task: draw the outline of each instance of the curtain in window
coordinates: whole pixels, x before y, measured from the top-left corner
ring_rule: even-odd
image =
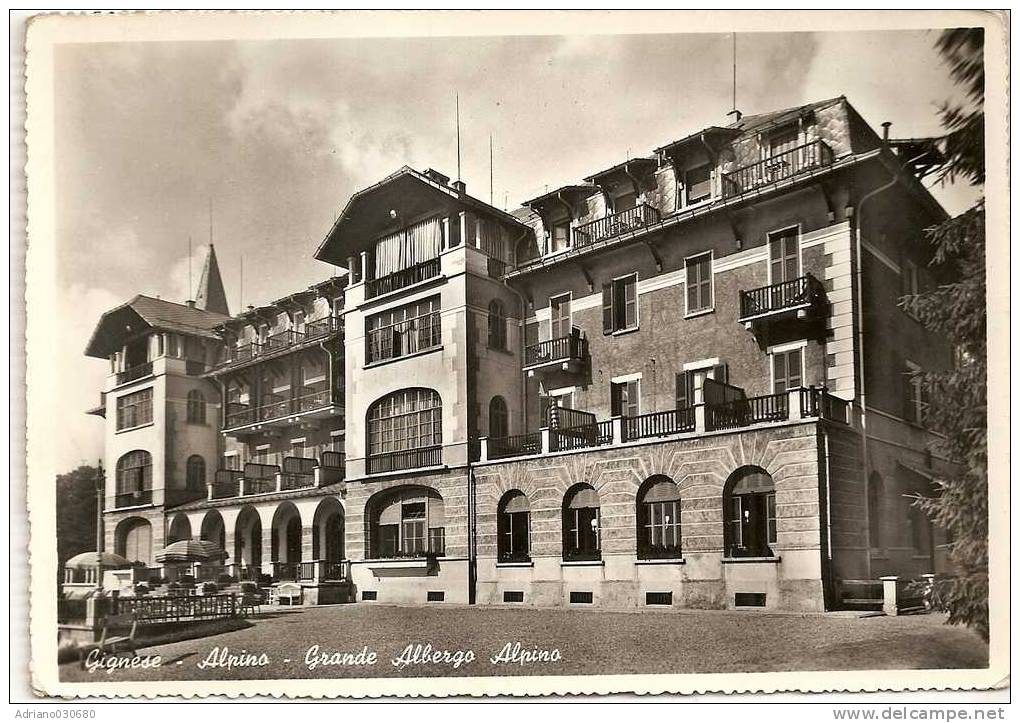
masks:
[[[442,229],[439,216],[418,223],[379,239],[376,244],[375,257],[375,277],[379,278],[437,257],[441,251],[442,243]]]
[[[368,414],[368,443],[370,455],[435,446],[441,444],[441,422],[442,410],[440,396],[432,389],[407,389],[392,393],[374,404]]]
[[[511,262],[509,251],[509,240],[507,230],[503,225],[489,220],[478,220],[478,231],[482,251],[488,256],[507,263]]]

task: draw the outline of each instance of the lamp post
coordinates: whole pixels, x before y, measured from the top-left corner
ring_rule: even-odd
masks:
[[[96,568],[97,580],[97,592],[101,592],[103,588],[103,576],[102,555],[104,551],[103,513],[105,486],[105,475],[101,459],[98,464],[96,475],[94,480],[95,484],[97,508],[96,515],[96,546],[97,564]]]

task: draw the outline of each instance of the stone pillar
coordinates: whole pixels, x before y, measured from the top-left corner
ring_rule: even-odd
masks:
[[[541,454],[548,454],[551,450],[551,437],[550,430],[548,427],[544,427],[539,430],[541,439]]]
[[[310,525],[301,527],[301,561],[311,561],[315,559],[313,552],[313,547],[314,527]]]
[[[479,462],[484,462],[488,461],[488,439],[485,435],[479,438],[479,445],[480,451],[479,458]]]
[[[272,523],[268,525],[263,524],[261,532],[261,561],[262,559],[261,569],[263,573],[267,573],[271,575],[273,571],[273,567],[272,563],[274,555],[272,548]]]
[[[467,234],[468,213],[464,211],[460,211],[460,246],[466,246],[468,237]]]
[[[788,420],[795,421],[802,419],[801,400],[801,388],[787,390]]]
[[[371,278],[370,275],[371,272],[370,267],[370,257],[368,251],[360,251],[360,276],[362,281],[367,281]]]
[[[884,576],[880,578],[883,584],[883,611],[886,615],[893,616],[898,616],[898,576]]]

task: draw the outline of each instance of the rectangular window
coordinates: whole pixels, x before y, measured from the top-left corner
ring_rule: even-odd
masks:
[[[427,591],[427,595],[426,602],[443,602],[445,599],[445,591]]]
[[[435,555],[440,556],[445,555],[445,528],[441,527],[433,527],[428,529],[428,552]]]
[[[726,518],[726,523],[730,529],[730,534],[729,538],[732,548],[741,548],[743,545],[743,532],[742,517],[743,513],[742,496],[735,495],[730,498]],[[734,550],[730,550],[728,554],[734,554]]]
[[[676,409],[683,409],[694,405],[694,388],[695,376],[693,371],[686,371],[676,374],[675,380],[675,403]]]
[[[363,590],[362,593],[362,601],[377,601],[377,591],[373,590]]]
[[[539,343],[539,324],[536,322],[529,322],[524,325],[524,343],[526,347],[534,346]]]
[[[556,297],[550,299],[550,339],[556,339],[566,337],[570,335],[571,327],[571,295],[567,294]]]
[[[713,303],[712,276],[712,253],[708,253],[689,258],[685,260],[686,276],[686,313],[689,314],[712,309]]]
[[[401,510],[402,540],[402,552],[406,554],[423,554],[426,550],[426,506],[424,502],[404,503]]]
[[[691,205],[709,199],[711,195],[711,174],[712,168],[711,164],[706,164],[689,170],[685,173],[684,182],[686,193],[686,204]]]
[[[523,591],[503,591],[503,603],[524,603],[524,595]]]
[[[803,347],[787,351],[773,352],[773,393],[778,394],[801,387],[803,383],[802,359]]]
[[[437,347],[441,344],[440,297],[437,295],[418,302],[370,316],[366,319],[366,362],[370,363],[409,355]]]
[[[767,504],[767,544],[774,545],[777,541],[777,525],[776,502],[776,495],[773,493],[767,495],[766,506]]]
[[[565,220],[557,223],[553,223],[550,236],[550,245],[549,252],[554,253],[568,248],[570,225],[569,227],[569,221]]]
[[[571,591],[569,595],[569,600],[571,604],[593,604],[593,593],[589,591]]]
[[[636,208],[638,195],[635,192],[631,191],[620,194],[613,199],[613,211],[616,213],[621,213]]]
[[[800,274],[799,229],[795,227],[769,235],[769,242],[771,284],[779,284],[795,280]]]
[[[769,138],[768,145],[768,149],[769,157],[774,158],[792,150],[798,146],[798,131],[796,127],[792,127],[787,129],[776,132]]]
[[[630,417],[639,416],[640,380],[633,380],[625,382],[611,383],[611,415],[616,416],[626,416]]]
[[[734,593],[734,603],[735,607],[766,607],[766,593]]]
[[[672,605],[673,599],[673,595],[671,591],[665,592],[646,592],[645,601],[645,605],[663,605],[667,606]]]
[[[638,328],[637,274],[632,274],[603,285],[603,328],[604,334],[609,334],[615,331]]]
[[[152,396],[152,389],[149,388],[119,397],[117,401],[117,422],[116,427],[118,431],[148,424],[153,421]]]

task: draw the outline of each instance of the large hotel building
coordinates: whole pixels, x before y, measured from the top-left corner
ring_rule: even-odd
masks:
[[[933,283],[923,231],[946,215],[919,180],[933,159],[919,141],[894,141],[872,129],[843,97],[707,127],[535,198],[510,214],[481,201],[439,171],[405,167],[353,195],[313,255],[345,273],[271,303],[231,315],[211,247],[197,298],[180,304],[141,295],[102,316],[85,353],[111,365],[98,414],[106,423],[105,549],[157,570],[156,553],[174,541],[201,537],[227,551],[217,576],[298,590],[303,605],[334,602],[548,606],[745,608],[815,611],[839,608],[844,582],[935,572],[946,566],[943,532],[932,528],[913,500],[933,493],[932,478],[946,462],[926,452],[925,407],[914,373],[953,364],[952,349],[903,310],[898,300]]]

